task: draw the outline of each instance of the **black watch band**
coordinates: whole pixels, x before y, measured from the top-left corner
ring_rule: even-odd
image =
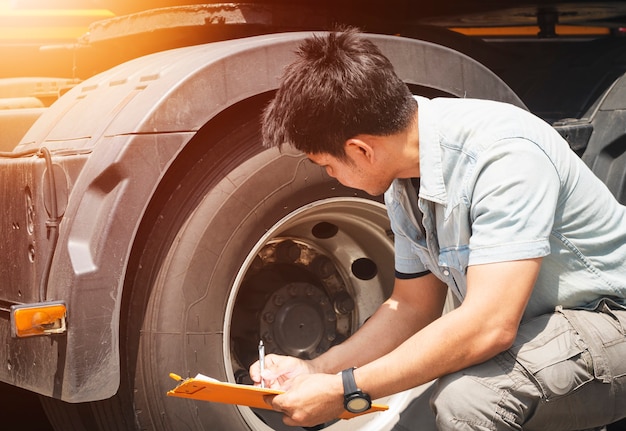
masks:
[[[358,391],[354,376],[354,367],[342,370],[342,378],[344,390],[344,396],[350,394],[354,393]]]
[[[359,413],[370,409],[371,405],[371,399],[369,395],[364,393],[357,387],[354,376],[354,368],[349,368],[342,371],[342,379],[344,390],[344,406],[347,411],[354,413]]]

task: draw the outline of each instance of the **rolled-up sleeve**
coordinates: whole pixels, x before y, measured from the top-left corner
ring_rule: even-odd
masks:
[[[548,155],[533,142],[519,138],[511,138],[497,142],[480,154],[472,180],[468,182],[471,224],[469,265],[543,257],[550,253],[549,237],[554,224],[554,216],[559,194],[560,180],[556,169]]]

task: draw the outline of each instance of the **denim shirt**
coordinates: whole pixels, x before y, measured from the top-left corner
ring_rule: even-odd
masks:
[[[570,149],[568,145],[550,125],[522,109],[498,102],[467,99],[428,99],[417,96],[420,160],[420,187],[416,192],[411,179],[396,179],[385,194],[385,200],[395,238],[395,271],[404,274],[416,274],[428,270],[446,283],[462,302],[467,290],[466,276],[467,266],[542,257],[542,266],[524,316],[525,319],[552,311],[557,305],[566,308],[590,307],[601,298],[609,297],[621,304],[626,304],[626,207],[619,204],[607,188]]]

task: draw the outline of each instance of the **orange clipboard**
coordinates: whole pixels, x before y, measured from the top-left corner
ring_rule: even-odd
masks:
[[[198,375],[194,378],[183,379],[173,373],[169,376],[180,382],[175,388],[167,392],[167,395],[176,397],[229,404],[234,404],[256,408],[267,409],[271,410],[271,406],[265,402],[263,397],[269,395],[278,395],[284,393],[284,391],[249,385],[244,385],[218,381],[202,375]],[[342,419],[349,419],[360,415],[374,412],[387,410],[389,406],[378,404],[372,404],[371,408],[365,412],[357,413],[351,413],[346,411],[339,417]]]

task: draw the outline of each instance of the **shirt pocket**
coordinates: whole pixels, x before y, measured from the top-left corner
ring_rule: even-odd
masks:
[[[451,247],[440,250],[439,257],[439,266],[443,268],[448,268],[456,270],[461,275],[465,276],[469,260],[469,253],[470,251],[468,246],[464,245],[465,246]]]
[[[469,246],[462,246],[460,247],[453,247],[440,250],[438,261],[439,272],[448,286],[461,302],[464,298],[467,290],[466,275],[469,258]]]
[[[467,206],[457,204],[446,207],[437,206],[435,217],[437,221],[436,231],[437,239],[439,246],[440,262],[442,266],[446,266],[454,268],[465,274],[469,259],[469,245],[471,234],[471,227],[469,222]]]

